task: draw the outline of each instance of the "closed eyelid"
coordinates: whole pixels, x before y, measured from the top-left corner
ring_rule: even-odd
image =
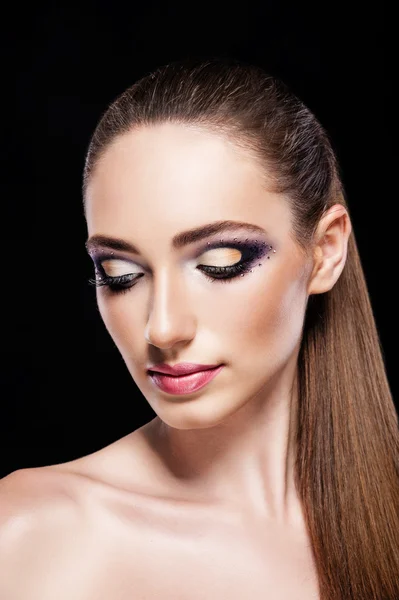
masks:
[[[214,248],[207,250],[199,256],[199,260],[201,260],[201,264],[206,264],[218,266],[218,265],[223,266],[223,264],[227,262],[233,264],[238,263],[241,259],[243,254],[240,249],[233,248],[229,248],[222,247],[218,248]]]
[[[260,256],[273,247],[263,241],[247,239],[244,241],[236,237],[230,239],[220,239],[213,242],[208,241],[199,248],[194,251],[190,252],[190,261],[195,260],[209,260],[209,266],[213,261],[228,260],[231,264],[235,264],[246,256],[256,255]],[[133,264],[139,269],[149,270],[146,266],[126,257],[115,255],[115,251],[107,251],[103,250],[99,252],[93,252],[92,258],[96,266],[102,270],[105,262],[109,262],[122,264],[131,269]],[[133,273],[129,269],[126,273]]]
[[[212,283],[218,282],[227,283],[236,280],[238,276],[242,277],[247,273],[252,272],[255,264],[261,260],[258,266],[262,266],[263,257],[271,258],[271,250],[276,251],[270,244],[256,240],[248,243],[248,238],[245,243],[239,242],[235,238],[232,242],[221,240],[215,244],[209,244],[202,252],[198,252],[194,261],[190,259],[191,267],[193,262],[198,262],[194,269],[201,271],[206,279]],[[124,294],[136,285],[139,279],[145,275],[141,272],[135,273],[128,269],[128,272],[120,271],[114,274],[106,273],[100,263],[95,280],[89,280],[89,283],[99,287],[105,286],[106,294]],[[110,256],[102,256],[102,262],[108,262],[114,265],[124,266],[132,262],[131,260]],[[234,260],[229,264],[218,264],[217,254]],[[206,264],[205,258],[208,253],[210,264]],[[110,252],[112,256],[116,252]]]
[[[111,277],[116,277],[134,272],[128,261],[122,259],[114,258],[107,258],[100,261],[100,267],[103,272],[107,275]]]
[[[226,266],[235,264],[239,262],[243,256],[243,252],[239,249],[226,247],[221,247],[219,248],[208,248],[204,251],[198,254],[196,260],[205,265]],[[133,272],[133,265],[135,265],[139,268],[144,268],[129,260],[116,257],[105,257],[96,262],[98,267],[105,271],[110,276],[118,276],[124,274],[129,274]]]

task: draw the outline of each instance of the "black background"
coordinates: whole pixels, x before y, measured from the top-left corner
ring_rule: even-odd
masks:
[[[397,323],[397,240],[394,153],[387,142],[392,120],[388,108],[391,80],[386,64],[383,5],[355,8],[343,3],[320,3],[317,9],[306,3],[267,2],[234,4],[129,5],[101,2],[67,6],[55,3],[10,8],[2,30],[2,114],[1,295],[2,299],[1,390],[0,434],[1,444],[0,478],[15,469],[67,461],[94,451],[132,431],[156,416],[137,388],[101,320],[95,301],[95,290],[87,285],[93,266],[84,249],[87,232],[82,209],[81,186],[84,157],[92,130],[110,102],[136,80],[162,64],[188,56],[229,56],[255,63],[284,80],[310,107],[328,131],[340,161],[352,219],[384,353],[388,377],[396,401],[399,380],[393,363]]]

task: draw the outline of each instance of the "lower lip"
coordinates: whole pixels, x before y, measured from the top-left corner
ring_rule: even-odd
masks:
[[[183,376],[173,376],[152,372],[150,376],[152,380],[162,391],[176,395],[182,395],[195,392],[203,387],[213,379],[220,372],[224,365],[222,365],[212,369],[206,370]]]

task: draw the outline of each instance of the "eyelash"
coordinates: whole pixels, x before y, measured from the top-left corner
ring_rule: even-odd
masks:
[[[261,258],[265,251],[271,246],[255,244],[248,245],[234,244],[229,245],[220,243],[207,249],[212,249],[220,247],[227,248],[235,248],[243,252],[248,251],[249,257],[240,261],[234,265],[223,267],[217,267],[203,264],[199,270],[204,273],[205,277],[212,283],[216,282],[229,283],[237,277],[250,271],[252,263]],[[101,280],[89,278],[89,284],[98,287],[107,286],[112,294],[122,294],[128,292],[135,284],[137,280],[141,278],[142,274],[132,278],[130,274],[113,277],[107,276],[102,270]],[[132,283],[132,285],[125,287],[127,283]]]

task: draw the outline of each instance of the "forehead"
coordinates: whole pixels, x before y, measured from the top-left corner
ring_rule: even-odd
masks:
[[[165,123],[140,128],[118,137],[107,148],[96,165],[87,189],[86,198],[88,226],[92,233],[98,232],[119,235],[129,235],[129,226],[146,223],[150,218],[162,223],[172,233],[211,221],[226,219],[250,221],[268,229],[267,220],[279,221],[283,228],[289,227],[290,216],[287,204],[282,197],[268,190],[264,171],[250,154],[221,135],[202,129],[177,124]]]

